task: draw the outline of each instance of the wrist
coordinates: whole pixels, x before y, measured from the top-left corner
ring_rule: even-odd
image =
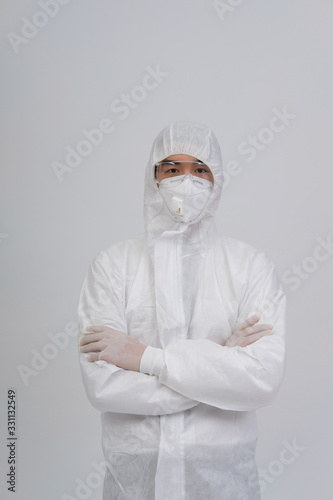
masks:
[[[137,346],[136,353],[136,360],[135,364],[134,371],[140,372],[140,366],[142,357],[147,347],[148,346],[142,345],[144,344],[140,344]]]

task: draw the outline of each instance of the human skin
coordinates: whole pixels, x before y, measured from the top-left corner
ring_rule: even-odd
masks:
[[[159,182],[166,178],[173,177],[181,175],[190,174],[208,180],[214,184],[214,178],[212,173],[209,167],[203,163],[199,165],[191,162],[197,162],[201,161],[192,156],[183,154],[175,154],[177,155],[172,155],[164,159],[161,163],[169,161],[178,162],[174,165],[162,165],[157,168],[156,176],[157,182],[158,180],[157,187],[159,187]]]

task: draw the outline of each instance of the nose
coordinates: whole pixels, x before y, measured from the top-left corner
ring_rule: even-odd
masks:
[[[190,174],[192,174],[192,165],[190,164],[186,164],[183,170],[183,175]]]

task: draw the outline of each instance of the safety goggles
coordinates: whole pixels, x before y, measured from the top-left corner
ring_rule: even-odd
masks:
[[[176,160],[172,161],[170,160],[166,160],[168,161],[164,161],[156,163],[155,166],[157,168],[164,168],[162,167],[168,168],[172,168],[172,166],[183,165],[181,164],[188,165],[194,165],[203,166],[207,167],[204,163],[199,160],[193,161],[182,161]]]
[[[186,173],[192,173],[192,175],[198,176],[202,178],[205,178],[213,183],[214,182],[212,173],[210,169],[206,164],[199,160],[164,160],[155,164],[155,177],[159,182],[162,178],[173,176],[182,175]]]

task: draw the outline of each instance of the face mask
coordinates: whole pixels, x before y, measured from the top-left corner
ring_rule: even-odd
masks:
[[[196,220],[204,209],[210,197],[212,191],[213,185],[210,181],[190,174],[176,176],[163,179],[159,184],[159,191],[164,202],[173,219],[179,222],[188,223]]]

